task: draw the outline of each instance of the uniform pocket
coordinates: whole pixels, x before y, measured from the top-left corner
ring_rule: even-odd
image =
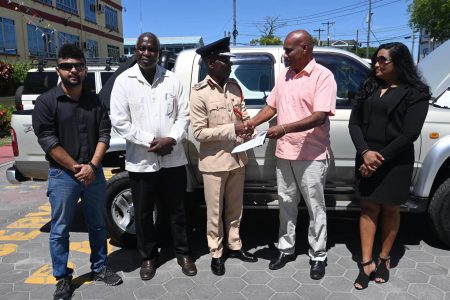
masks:
[[[217,103],[211,103],[209,106],[209,119],[210,127],[214,127],[214,125],[219,125],[226,124],[230,123],[229,117],[228,110],[225,104],[221,102]]]

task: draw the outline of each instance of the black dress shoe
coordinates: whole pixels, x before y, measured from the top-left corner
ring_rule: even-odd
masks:
[[[319,280],[323,278],[325,274],[325,270],[326,262],[324,261],[310,261],[311,268],[310,269],[310,277],[315,280]]]
[[[188,276],[193,276],[197,274],[197,269],[195,264],[191,257],[187,256],[185,257],[181,257],[177,258],[177,261],[180,266],[181,266],[182,270],[183,273]]]
[[[218,276],[221,276],[225,274],[225,272],[224,259],[221,257],[217,258],[212,258],[211,263],[211,267],[212,273]]]
[[[241,260],[245,262],[257,262],[258,260],[258,258],[252,254],[241,249],[239,250],[229,250],[228,252],[228,256],[231,258],[236,258]]]
[[[280,251],[275,259],[271,260],[270,264],[269,265],[269,269],[274,270],[280,269],[285,266],[287,262],[296,260],[295,259],[295,255],[293,254],[287,254]]]
[[[141,265],[140,274],[141,279],[147,281],[145,280],[149,280],[153,278],[156,272],[156,259],[151,259],[153,260],[144,260]]]

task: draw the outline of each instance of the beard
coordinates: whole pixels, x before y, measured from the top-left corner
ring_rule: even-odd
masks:
[[[62,77],[61,75],[61,82],[68,88],[73,88],[78,86],[82,84],[83,80],[84,79],[80,76]],[[78,80],[73,80],[76,79]],[[72,81],[71,79],[72,77]]]

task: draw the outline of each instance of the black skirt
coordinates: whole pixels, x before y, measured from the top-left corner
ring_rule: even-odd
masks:
[[[364,161],[361,156],[357,155],[355,162],[355,170],[357,181],[357,196],[361,199],[379,204],[394,205],[400,205],[404,203],[408,200],[409,194],[413,171],[414,159],[414,149],[411,148],[406,151],[404,151],[388,162],[384,163],[373,173],[371,177],[366,178],[362,177],[358,169]]]

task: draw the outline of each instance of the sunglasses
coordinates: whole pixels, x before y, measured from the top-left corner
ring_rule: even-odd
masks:
[[[380,64],[386,64],[391,62],[391,60],[383,56],[379,56],[375,57],[372,61],[373,65],[374,64],[378,62]]]
[[[58,63],[58,68],[65,71],[69,71],[73,69],[74,67],[77,71],[81,71],[85,69],[85,63],[60,63],[59,65]]]
[[[154,47],[151,47],[141,46],[137,48],[140,52],[145,52],[147,49],[147,52],[158,52],[158,49]]]

